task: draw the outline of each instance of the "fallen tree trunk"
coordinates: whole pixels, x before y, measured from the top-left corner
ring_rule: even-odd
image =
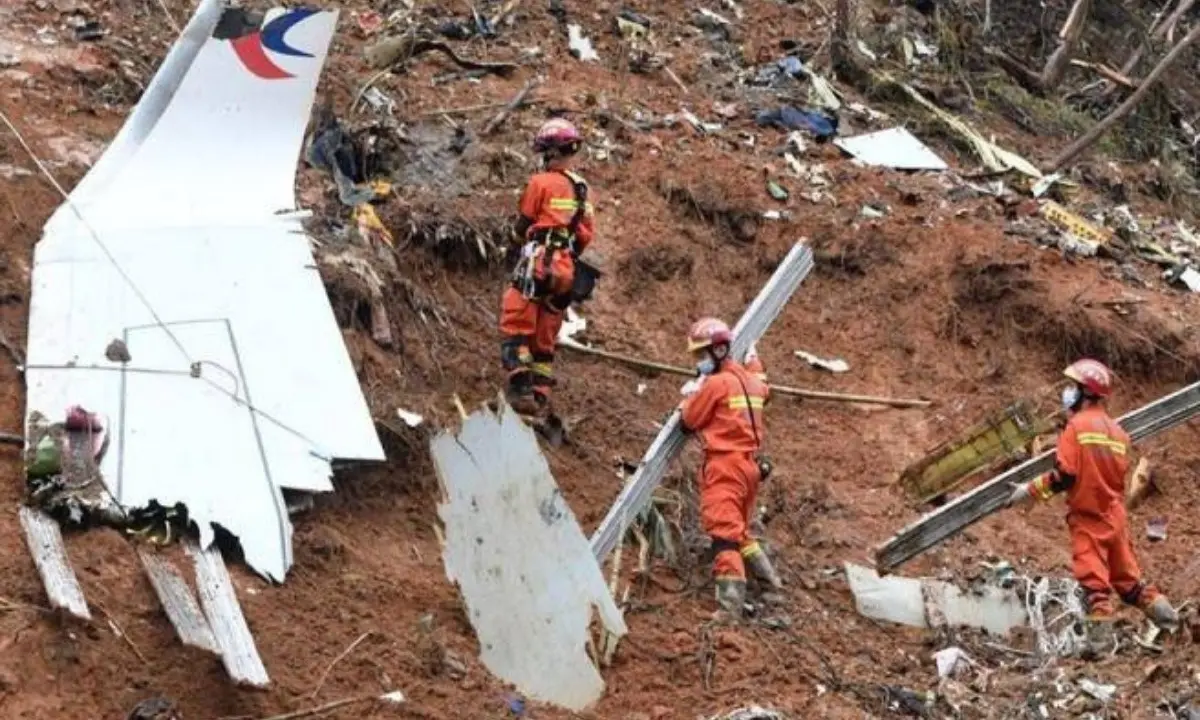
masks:
[[[1056,157],[1051,166],[1051,172],[1056,172],[1072,162],[1092,145],[1116,123],[1131,113],[1165,72],[1200,35],[1200,22],[1184,38],[1179,41],[1137,88],[1124,102]]]

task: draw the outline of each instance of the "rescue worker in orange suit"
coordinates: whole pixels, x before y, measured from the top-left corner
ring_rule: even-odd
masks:
[[[745,366],[729,357],[733,336],[728,326],[718,319],[704,318],[695,323],[688,334],[688,349],[696,363],[699,376],[684,387],[681,411],[683,428],[700,435],[705,453],[699,481],[701,524],[712,540],[717,604],[729,617],[740,618],[746,598],[747,566],[775,591],[783,584],[766,554],[748,530],[760,484],[770,472],[770,463],[761,453],[765,430],[763,409],[770,395],[764,370],[753,348],[747,353]]]
[[[542,155],[544,170],[531,178],[521,197],[516,232],[521,242],[520,255],[509,286],[503,293],[500,320],[502,365],[508,374],[506,393],[508,401],[519,413],[535,414],[548,408],[550,391],[555,382],[553,372],[556,342],[566,309],[571,304],[576,280],[576,260],[592,242],[595,234],[593,206],[586,181],[571,170],[583,139],[576,127],[565,119],[553,118],[540,127],[532,148]]]
[[[1180,619],[1165,595],[1152,585],[1144,582],[1132,545],[1125,506],[1125,478],[1129,465],[1130,437],[1105,410],[1104,403],[1112,391],[1113,376],[1108,367],[1093,359],[1081,359],[1063,371],[1073,383],[1063,390],[1062,403],[1070,417],[1058,440],[1055,470],[1014,488],[1009,505],[1019,505],[1036,499],[1045,500],[1065,491],[1068,510],[1066,520],[1071,535],[1074,576],[1086,594],[1089,624],[1102,637],[1115,611],[1110,597],[1114,590],[1121,600],[1142,610],[1151,621],[1163,628],[1174,628]]]

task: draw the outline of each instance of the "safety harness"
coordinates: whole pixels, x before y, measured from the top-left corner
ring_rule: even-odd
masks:
[[[568,171],[559,171],[571,182],[576,208],[566,227],[540,230],[529,240],[536,245],[533,253],[523,254],[512,274],[512,283],[527,299],[544,299],[548,294],[553,281],[553,262],[556,251],[568,251],[576,265],[573,287],[565,300],[578,302],[588,299],[600,273],[595,267],[579,260],[576,245],[578,229],[586,213],[588,190],[586,182],[579,176]]]

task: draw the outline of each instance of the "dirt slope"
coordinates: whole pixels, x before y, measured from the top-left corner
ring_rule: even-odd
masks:
[[[733,85],[728,49],[738,44],[745,63],[774,59],[781,39],[818,49],[828,22],[819,7],[747,0],[729,43],[704,37],[685,23],[695,7],[683,2],[629,3],[649,16],[687,93],[662,73],[630,73],[610,24],[616,4],[563,3],[593,39],[603,62],[585,65],[569,56],[555,21],[540,3],[522,5],[496,41],[457,43],[464,55],[507,59],[536,46],[542,55],[512,77],[434,83],[454,66],[429,54],[378,85],[396,100],[410,138],[436,155],[429,166],[413,161],[383,215],[396,235],[399,275],[388,289],[388,310],[400,348],[378,348],[350,287],[330,276],[330,292],[376,417],[390,424],[400,406],[450,426],[453,392],[474,407],[497,392],[495,314],[505,268],[480,261],[471,244],[438,243],[431,230],[443,221],[492,230],[510,216],[526,169],[515,159],[544,115],[539,107],[516,113],[496,136],[473,141],[453,160],[443,149],[453,133],[431,110],[507,101],[534,71],[544,74],[543,104],[571,108],[594,149],[582,168],[596,191],[607,278],[588,311],[594,343],[667,361],[680,361],[680,337],[701,312],[736,318],[795,239],[809,237],[818,253],[819,265],[759,348],[779,381],[831,390],[927,397],[937,402],[928,413],[780,400],[769,412],[771,450],[780,467],[764,496],[772,518],[767,530],[787,584],[789,629],[704,630],[712,591],[691,574],[657,566],[628,611],[631,632],[606,675],[610,689],[590,718],[695,718],[756,701],[804,717],[886,716],[882,685],[927,690],[937,685],[930,655],[948,639],[861,619],[837,570],[844,560],[865,561],[871,547],[918,514],[892,484],[903,467],[952,431],[1016,397],[1046,392],[1064,362],[1088,352],[1110,360],[1124,381],[1115,408],[1120,413],[1197,376],[1196,299],[1164,288],[1152,268],[1137,268],[1150,287],[1136,286],[1109,260],[1070,260],[1004,232],[1010,218],[1028,209],[1004,207],[989,197],[952,197],[948,179],[862,169],[827,146],[812,146],[802,161],[826,165],[836,203],[804,200],[805,183],[786,174],[782,132],[755,127],[750,112],[767,100]],[[445,580],[434,530],[436,490],[423,436],[381,427],[390,463],[340,477],[337,490],[295,521],[295,568],[281,587],[238,571],[239,595],[274,683],[266,693],[233,690],[216,660],[180,648],[123,538],[98,531],[68,539],[89,600],[129,639],[116,638],[105,621],[89,627],[60,622],[30,607],[46,602],[14,519],[23,484],[18,452],[6,449],[0,460],[0,595],[0,661],[0,716],[7,718],[119,718],[151,694],[171,697],[187,720],[271,715],[358,693],[402,689],[411,699],[405,706],[350,709],[330,717],[495,718],[509,716],[508,691],[484,671],[455,590]],[[70,2],[0,5],[0,39],[24,60],[0,73],[0,104],[68,188],[114,132],[173,36],[158,6],[121,1],[78,7],[111,33],[101,44],[78,43],[67,28]],[[564,353],[559,404],[578,421],[572,446],[548,453],[557,479],[586,530],[595,527],[619,489],[618,462],[637,462],[678,395],[678,382]],[[1135,532],[1154,514],[1170,517],[1170,540],[1141,548],[1148,571],[1180,598],[1199,592],[1194,551],[1200,521],[1184,510],[1199,499],[1200,449],[1192,426],[1147,445],[1167,494],[1152,497],[1133,517]],[[1057,505],[985,522],[913,564],[909,572],[969,572],[980,560],[1003,558],[1030,572],[1069,572],[1069,552]],[[20,346],[24,337],[32,245],[59,199],[41,178],[0,174],[0,329]],[[1065,672],[1122,685],[1113,716],[1150,717],[1156,704],[1189,681],[1200,653],[1183,639],[1173,641],[1152,680],[1134,690],[1151,660],[1132,655],[1089,667],[1064,662]],[[364,39],[345,10],[322,88],[342,115],[371,72],[360,59]],[[981,657],[996,674],[988,695],[969,704],[969,716],[1018,716],[1030,693],[1047,688],[1006,654]],[[348,219],[322,173],[302,172],[301,202],[317,211],[315,233],[333,238]],[[686,107],[708,121],[728,102],[737,108],[719,135],[699,135],[686,122],[639,132],[605,116],[661,118]],[[21,378],[4,362],[0,425],[14,431],[22,424]],[[794,349],[844,357],[853,371],[837,378],[815,373],[791,356]],[[0,168],[35,169],[10,135],[0,133]],[[432,19],[462,18],[462,7],[419,4],[416,12]],[[697,466],[693,448],[668,481],[683,488]],[[765,173],[793,190],[785,205],[766,195]],[[1103,303],[1132,293],[1143,300],[1122,316]],[[970,170],[975,161],[944,143],[933,143],[952,162]],[[473,136],[491,112],[456,116]],[[1018,135],[1012,124],[980,115],[1004,139]],[[881,220],[860,216],[866,203],[889,208]],[[451,185],[432,184],[447,163],[456,163]],[[530,718],[568,717],[555,709],[532,707]],[[787,210],[790,221],[763,220],[766,210]],[[177,21],[189,12],[181,3],[166,3]],[[342,651],[368,632],[356,649],[331,667]],[[36,40],[46,26],[57,45]]]

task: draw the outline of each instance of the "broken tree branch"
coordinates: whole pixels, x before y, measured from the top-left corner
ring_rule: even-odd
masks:
[[[372,694],[351,697],[335,701],[311,708],[263,718],[260,720],[295,720],[323,715],[333,710],[349,706],[375,701],[397,703],[402,702],[402,697],[397,693],[390,693],[382,695]]]
[[[1121,68],[1121,74],[1125,76],[1132,75],[1143,57],[1153,42],[1172,35],[1174,28],[1182,17],[1194,4],[1196,0],[1180,0],[1175,9],[1165,21],[1155,24],[1137,49]]]
[[[484,110],[492,110],[506,107],[508,103],[484,103],[474,105],[455,108],[443,108],[422,112],[420,117],[429,117],[441,115],[452,115],[467,114]],[[522,105],[530,105],[542,102],[540,98],[527,98],[523,100]]]
[[[507,119],[510,114],[524,103],[527,96],[538,84],[536,79],[527,82],[519,92],[484,126],[480,132],[481,137],[488,135],[493,132]]]
[[[836,393],[804,389],[774,384],[769,384],[771,391],[783,395],[818,400],[841,402],[883,405],[896,408],[922,408],[931,406],[931,401],[916,399],[901,399]],[[695,377],[696,373],[691,369],[650,361],[569,342],[560,342],[559,347],[567,348],[581,353],[612,360],[636,367],[687,377]]]
[[[1055,172],[1067,166],[1091,146],[1116,123],[1131,113],[1166,71],[1200,35],[1200,23],[1198,23],[1159,63],[1131,95],[1108,115],[1056,157],[1051,166],[1051,172]]]
[[[372,633],[368,631],[363,633],[355,640],[327,666],[315,688],[310,694],[310,698],[316,698],[329,676],[335,666],[355,649],[360,644],[369,637]]]

